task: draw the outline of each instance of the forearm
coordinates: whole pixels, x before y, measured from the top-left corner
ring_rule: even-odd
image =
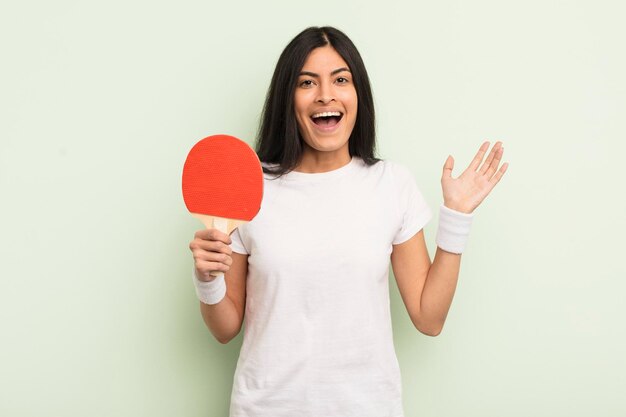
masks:
[[[420,302],[420,320],[421,330],[428,334],[436,335],[441,332],[453,299],[457,284],[460,267],[461,255],[444,251],[438,247],[432,264],[429,270],[424,286]]]
[[[239,333],[241,322],[235,305],[226,295],[219,303],[210,305],[200,302],[200,308],[203,319],[207,327],[218,341],[223,344],[227,343]]]

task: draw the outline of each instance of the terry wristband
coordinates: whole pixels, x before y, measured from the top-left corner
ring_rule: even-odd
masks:
[[[440,208],[438,229],[436,239],[436,243],[438,247],[447,252],[457,254],[461,254],[464,250],[469,234],[470,228],[474,215],[473,213],[469,214],[460,212],[447,208],[442,204]]]
[[[201,281],[196,277],[195,268],[192,274],[192,277],[198,299],[205,304],[211,305],[219,303],[226,295],[226,285],[225,283],[224,274],[222,273],[216,278],[209,282]]]

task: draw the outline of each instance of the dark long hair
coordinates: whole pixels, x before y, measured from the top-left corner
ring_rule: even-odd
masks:
[[[355,124],[349,139],[349,155],[362,158],[366,164],[371,165],[379,161],[375,156],[375,116],[373,100],[370,84],[366,69],[359,53],[352,41],[342,32],[334,27],[325,27],[310,27],[301,32],[286,46],[278,60],[265,101],[261,122],[257,136],[256,152],[262,162],[276,164],[274,168],[264,168],[265,172],[280,176],[292,170],[300,160],[303,149],[302,139],[299,131],[294,108],[294,97],[299,74],[309,53],[314,49],[330,44],[347,63],[352,75],[358,101],[358,108]]]

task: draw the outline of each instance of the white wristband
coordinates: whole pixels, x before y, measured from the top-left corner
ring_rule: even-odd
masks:
[[[205,304],[211,305],[219,303],[226,295],[226,285],[223,273],[213,280],[208,282],[198,280],[194,269],[192,277],[198,299]]]
[[[468,238],[471,225],[474,215],[473,213],[464,213],[453,210],[446,207],[442,204],[439,213],[439,222],[436,240],[437,246],[447,252],[457,254],[461,254],[464,250]]]

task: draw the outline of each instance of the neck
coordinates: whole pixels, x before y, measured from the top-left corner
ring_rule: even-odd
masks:
[[[301,160],[294,170],[295,172],[310,173],[322,173],[338,169],[350,163],[351,157],[347,147],[341,149],[336,151],[324,152],[315,151],[307,147],[304,151]]]

